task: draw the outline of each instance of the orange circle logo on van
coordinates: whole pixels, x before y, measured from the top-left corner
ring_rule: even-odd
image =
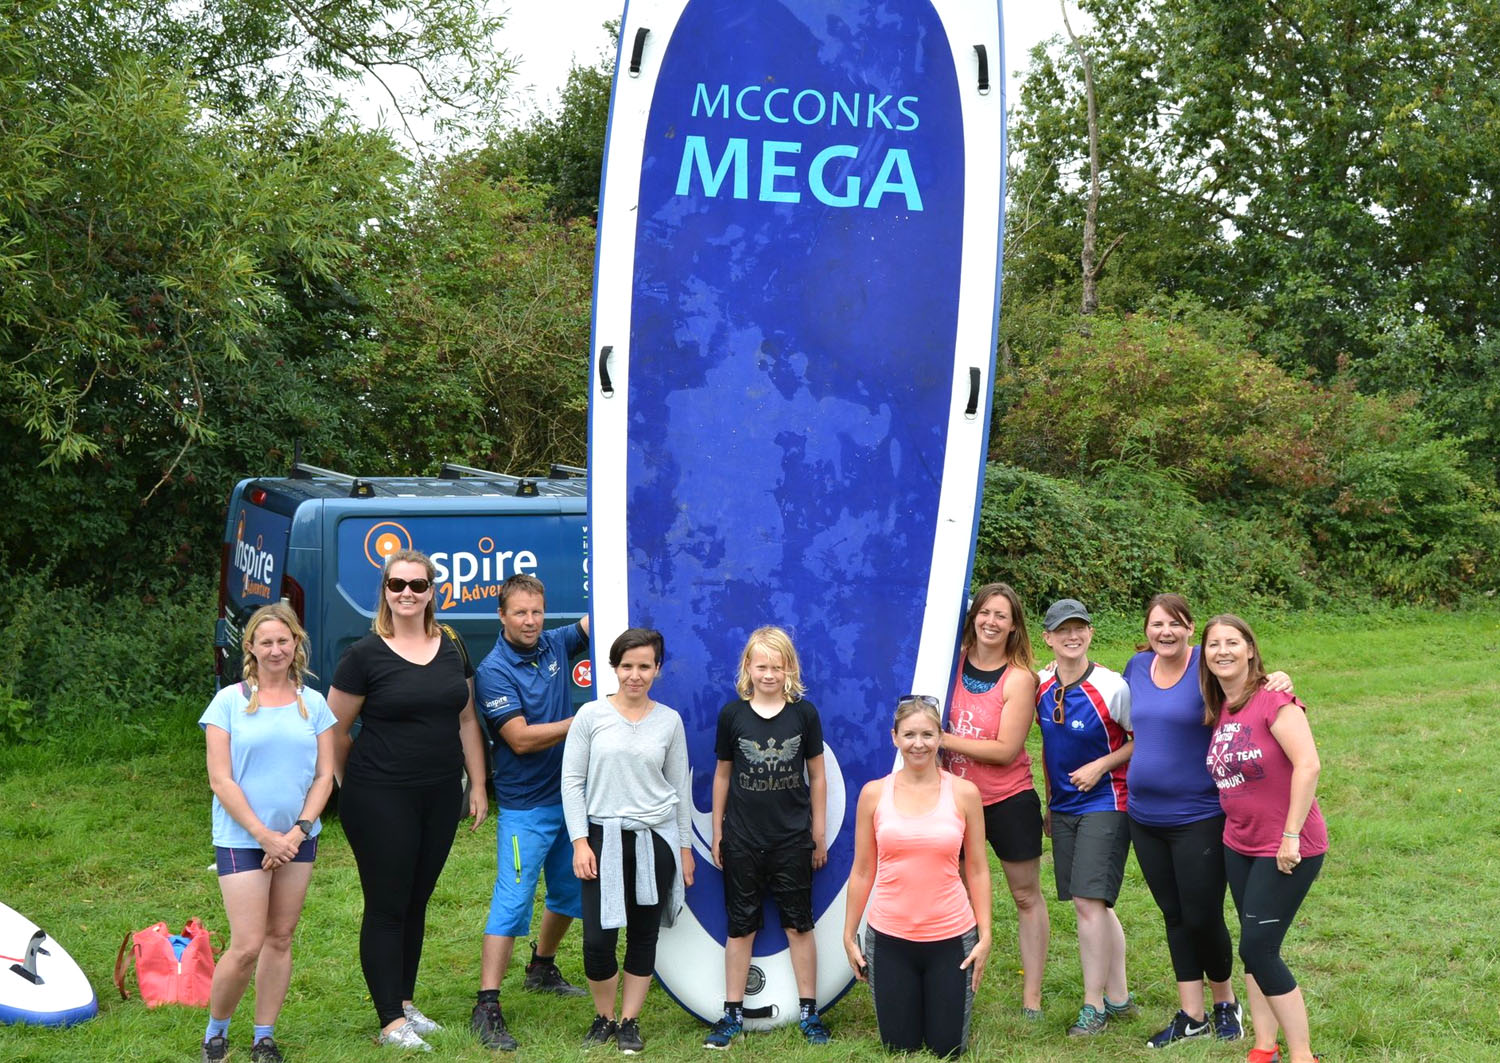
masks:
[[[366,556],[371,565],[377,568],[383,568],[386,558],[399,550],[411,548],[412,539],[409,531],[397,522],[385,521],[373,525],[366,534],[364,546]]]
[[[495,549],[495,544],[493,539],[487,536],[479,538],[477,545],[478,551],[483,554],[493,553]]]

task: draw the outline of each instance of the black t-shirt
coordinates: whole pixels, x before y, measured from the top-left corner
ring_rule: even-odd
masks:
[[[805,700],[788,703],[774,718],[764,720],[742,699],[724,705],[718,719],[715,748],[717,760],[733,762],[722,836],[729,842],[756,849],[788,845],[811,847],[811,800],[805,774],[805,760],[824,754],[821,722],[815,707]]]
[[[351,749],[345,771],[346,780],[403,788],[431,785],[457,779],[464,762],[457,718],[469,701],[468,679],[472,674],[452,640],[443,635],[437,655],[425,665],[414,664],[393,651],[380,636],[372,633],[348,648],[338,664],[331,686],[365,699],[360,713],[361,729]]]

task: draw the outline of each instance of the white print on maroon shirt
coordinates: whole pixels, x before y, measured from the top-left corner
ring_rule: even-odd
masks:
[[[1259,762],[1264,752],[1255,741],[1254,728],[1250,725],[1237,722],[1227,722],[1220,725],[1215,734],[1207,756],[1207,766],[1219,790],[1235,789],[1248,781],[1262,779],[1265,774],[1264,768]]]
[[[971,708],[960,708],[956,706],[950,710],[948,732],[957,737],[979,739],[982,733],[974,718],[975,714]],[[971,759],[964,754],[950,753],[948,766],[951,773],[965,778]]]

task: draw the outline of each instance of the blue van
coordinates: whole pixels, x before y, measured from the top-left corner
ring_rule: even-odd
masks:
[[[587,613],[589,541],[586,470],[554,464],[546,477],[520,477],[445,463],[436,477],[358,477],[297,463],[288,477],[250,478],[237,483],[229,500],[222,551],[219,608],[214,644],[217,686],[240,680],[243,625],[257,607],[285,598],[309,631],[311,683],[325,693],[343,651],[371,630],[384,556],[398,549],[415,548],[428,554],[437,566],[436,616],[461,634],[476,666],[499,637],[498,590],[502,580],[519,571],[535,575],[546,584],[549,626],[575,622]],[[574,665],[571,690],[576,705],[591,699],[591,663],[584,659]]]

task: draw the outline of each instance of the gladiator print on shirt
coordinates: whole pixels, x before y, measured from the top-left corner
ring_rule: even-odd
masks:
[[[743,769],[736,771],[736,783],[742,791],[770,791],[791,789],[803,784],[800,751],[802,735],[787,739],[779,749],[776,737],[769,738],[763,746],[749,738],[738,738],[737,743],[742,757]],[[737,766],[742,762],[737,758]]]
[[[743,699],[725,705],[720,713],[715,746],[717,760],[731,762],[730,785],[725,812],[724,836],[736,844],[755,848],[790,846],[811,848],[811,794],[806,779],[806,761],[824,754],[821,724],[816,709],[806,700],[788,703],[770,719],[761,718]]]

